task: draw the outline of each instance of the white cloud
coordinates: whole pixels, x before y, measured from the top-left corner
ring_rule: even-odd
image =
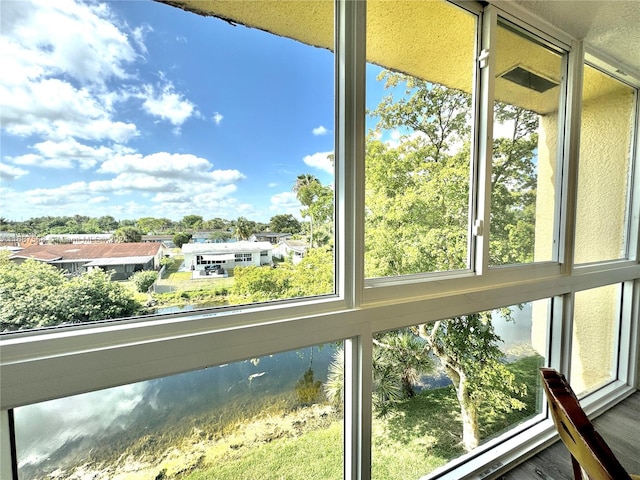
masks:
[[[85,84],[102,84],[110,78],[126,78],[126,64],[133,62],[136,58],[136,52],[129,42],[127,34],[115,25],[108,5],[104,3],[77,2],[70,0],[61,0],[53,2],[46,0],[30,1],[24,0],[19,2],[3,2],[2,19],[3,36],[14,44],[14,48],[22,53],[19,59],[15,58],[15,50],[9,55],[14,58],[14,63],[23,67],[18,71],[8,72],[8,76],[18,79],[34,79],[41,76],[64,73]],[[5,73],[7,65],[3,62]],[[22,76],[26,72],[29,76]],[[3,75],[3,81],[7,78]]]
[[[274,188],[279,185],[277,184],[279,183],[274,182],[270,182],[269,184],[268,182],[268,188]]]
[[[244,179],[245,175],[237,170],[210,170],[213,166],[208,160],[189,154],[171,154],[164,151],[149,155],[143,157],[140,153],[116,156],[104,162],[98,170],[99,173],[142,173],[158,177],[162,177],[184,181],[211,183],[214,186],[233,183]]]
[[[290,214],[299,219],[301,219],[300,211],[301,205],[296,196],[293,192],[285,191],[271,196],[269,210],[270,212],[274,212],[280,214]]]
[[[219,125],[224,117],[219,112],[215,112],[212,118],[212,119],[216,125]]]
[[[283,209],[295,208],[299,208],[301,204],[294,193],[285,191],[271,196],[271,204],[274,210]]]
[[[131,149],[121,146],[108,147],[104,145],[95,147],[79,143],[74,138],[70,138],[63,141],[57,142],[49,140],[35,144],[32,148],[38,152],[38,154],[28,154],[12,159],[15,164],[32,165],[40,167],[55,168],[74,168],[76,165],[83,169],[88,169],[93,167],[99,162],[120,154],[132,151]]]
[[[146,24],[135,28],[131,30],[131,35],[139,49],[144,53],[148,53],[148,51],[144,41],[148,33],[153,32],[152,26]]]
[[[322,170],[332,175],[333,175],[334,171],[333,163],[330,159],[329,156],[333,154],[333,152],[318,152],[311,155],[308,155],[303,158],[304,163],[309,166],[315,168]]]
[[[138,133],[136,125],[112,120],[108,105],[101,103],[100,97],[92,94],[87,88],[78,89],[66,82],[59,79],[48,78],[16,86],[11,86],[0,82],[0,96],[3,100],[1,119],[5,129],[11,134],[20,136],[39,135],[46,138],[59,140],[71,136],[86,139],[125,142]]]
[[[172,84],[168,82],[158,91],[151,85],[144,85],[139,96],[143,100],[143,107],[147,113],[168,121],[175,126],[181,126],[187,119],[193,115],[197,115],[197,111],[194,104],[180,94],[175,92]]]
[[[328,131],[324,126],[320,125],[312,130],[313,135],[320,136],[320,135],[324,135],[328,133]]]
[[[2,163],[0,163],[0,180],[5,181],[11,181],[19,178],[29,173],[28,171],[23,169]]]

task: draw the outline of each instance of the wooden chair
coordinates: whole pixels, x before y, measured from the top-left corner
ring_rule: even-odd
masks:
[[[576,480],[640,480],[640,476],[631,476],[624,469],[603,439],[595,430],[592,424],[582,409],[576,396],[565,377],[554,369],[546,368],[541,368],[540,372],[542,376],[544,389],[546,393],[550,411],[559,435],[571,454],[574,476]]]

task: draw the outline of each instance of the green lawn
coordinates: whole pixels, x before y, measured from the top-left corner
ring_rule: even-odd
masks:
[[[459,416],[459,408],[452,386],[438,389],[423,391],[397,408],[393,413],[382,419],[374,418],[372,428],[372,477],[376,479],[399,480],[419,478],[464,453],[460,445],[462,425]],[[190,480],[285,479],[342,479],[342,421],[333,421],[329,427],[306,432],[299,436],[279,438],[249,448],[226,452],[213,464],[206,464],[186,477]],[[482,415],[482,435],[485,440],[529,418],[539,411],[540,399],[538,383],[538,369],[542,361],[541,357],[531,356],[512,363],[509,367],[516,376],[516,381],[525,383],[529,392],[525,402],[527,406],[525,410],[497,416]]]

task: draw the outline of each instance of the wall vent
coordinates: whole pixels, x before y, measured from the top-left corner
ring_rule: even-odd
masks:
[[[542,93],[558,85],[558,83],[542,77],[534,73],[519,66],[517,66],[501,75],[501,78],[503,78],[519,85],[536,91]]]

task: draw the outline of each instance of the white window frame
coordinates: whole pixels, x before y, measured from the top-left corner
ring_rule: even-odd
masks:
[[[482,12],[482,37],[485,46],[492,46],[498,14],[569,50],[569,66],[564,148],[560,265],[539,264],[491,269],[486,268],[486,242],[479,241],[476,251],[482,260],[474,273],[438,275],[376,285],[364,283],[364,107],[366,2],[340,1],[336,5],[336,123],[335,227],[336,235],[336,294],[312,299],[285,301],[266,305],[232,307],[90,325],[2,335],[0,345],[0,478],[12,478],[8,409],[19,406],[289,350],[345,339],[345,479],[369,480],[371,476],[371,384],[373,332],[544,298],[553,298],[553,321],[550,327],[549,365],[566,371],[570,357],[571,307],[574,292],[613,283],[624,284],[617,379],[582,401],[588,413],[598,414],[622,399],[637,387],[640,302],[639,230],[640,188],[638,124],[640,113],[636,114],[634,171],[629,238],[629,260],[573,269],[572,263],[582,72],[584,49],[582,43],[500,0],[482,10],[479,5],[465,6]],[[521,431],[509,434],[509,442],[497,439],[489,445],[453,461],[437,478],[455,480],[491,477],[505,472],[512,463],[555,440],[552,422],[542,414]],[[492,87],[490,67],[482,71],[482,105],[478,119],[478,138],[492,138]],[[488,220],[486,187],[481,193],[478,215]],[[478,142],[484,158],[491,158],[489,144]]]

